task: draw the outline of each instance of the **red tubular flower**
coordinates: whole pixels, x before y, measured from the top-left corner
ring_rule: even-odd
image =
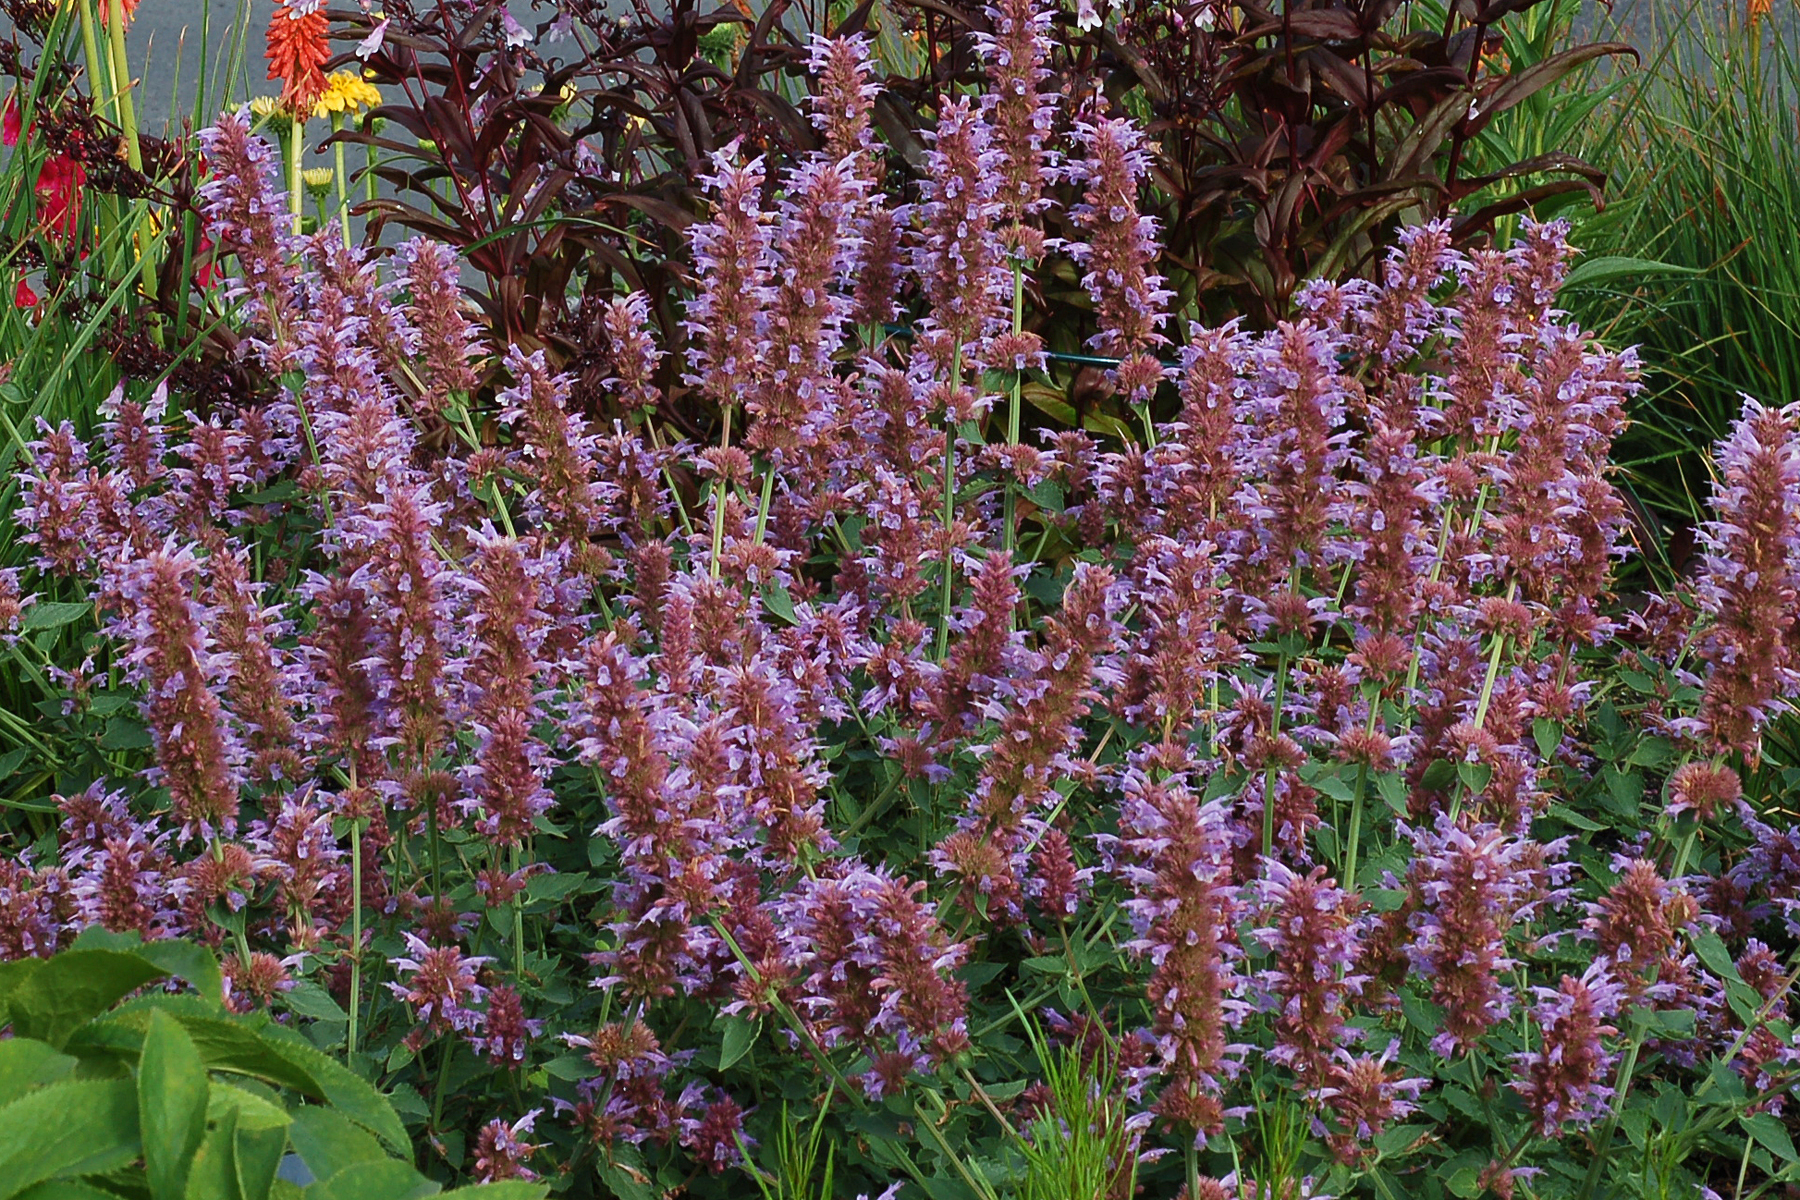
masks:
[[[31,287],[27,279],[21,278],[16,285],[14,299],[15,306],[21,310],[35,307],[39,302],[39,297]]]
[[[332,57],[327,43],[328,21],[322,10],[296,13],[289,5],[277,6],[268,28],[265,57],[271,62],[267,78],[281,80],[283,85],[281,99],[291,112],[307,115],[328,86],[322,66]]]
[[[40,169],[35,189],[40,217],[46,230],[59,240],[72,238],[76,230],[81,210],[81,193],[87,178],[85,164],[65,152],[59,152],[47,158]]]

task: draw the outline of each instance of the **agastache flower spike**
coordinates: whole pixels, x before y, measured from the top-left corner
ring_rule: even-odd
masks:
[[[1776,410],[1747,399],[1742,415],[1717,451],[1721,477],[1714,487],[1713,507],[1716,517],[1700,528],[1705,554],[1698,591],[1702,606],[1716,618],[1702,640],[1702,654],[1708,664],[1699,723],[1708,741],[1718,750],[1757,754],[1762,726],[1800,689],[1800,673],[1796,673],[1794,632],[1800,607],[1800,403]]]
[[[408,954],[389,959],[401,981],[385,985],[408,1006],[421,1025],[409,1036],[434,1035],[447,1031],[470,1032],[481,1028],[481,1014],[468,1006],[484,1000],[488,990],[477,982],[477,970],[492,960],[484,957],[465,957],[460,948],[431,946],[410,932],[402,931]]]
[[[846,37],[814,37],[809,49],[808,64],[817,81],[809,119],[823,137],[823,155],[828,162],[837,163],[855,153],[873,157],[881,150],[870,126],[873,103],[881,89],[871,70],[868,40],[858,34]]]
[[[993,128],[993,142],[1000,155],[1001,182],[998,190],[1004,238],[1015,253],[1028,260],[1040,259],[1045,249],[1042,234],[1027,223],[1047,204],[1044,193],[1051,176],[1051,155],[1045,147],[1054,125],[1057,93],[1041,87],[1050,74],[1047,66],[1052,9],[1040,0],[1000,0],[985,9],[994,32],[976,34],[977,49],[988,62],[989,87],[982,97],[983,108]]]
[[[1260,982],[1270,999],[1275,1016],[1276,1046],[1272,1056],[1288,1065],[1305,1085],[1316,1088],[1330,1081],[1334,1056],[1350,1034],[1345,1022],[1348,998],[1360,991],[1361,981],[1352,968],[1358,957],[1357,899],[1336,885],[1319,866],[1303,877],[1272,858],[1264,859],[1266,874],[1256,885],[1265,916],[1254,936],[1274,954],[1276,965],[1265,972]]]
[[[535,1181],[539,1176],[524,1165],[542,1145],[526,1142],[523,1135],[532,1132],[536,1120],[543,1110],[535,1109],[510,1125],[500,1118],[491,1119],[478,1134],[475,1152],[475,1176],[479,1183],[488,1184],[506,1180]]]
[[[929,303],[930,314],[921,322],[931,333],[930,353],[947,367],[955,350],[969,351],[1003,326],[1002,306],[1010,284],[994,225],[1004,207],[996,200],[998,152],[992,147],[989,127],[979,118],[967,96],[947,100],[939,114],[921,186],[920,229],[914,245],[913,268]]]
[[[750,448],[775,456],[778,461],[815,441],[831,408],[837,383],[831,372],[831,361],[839,346],[849,305],[840,290],[855,260],[857,240],[850,230],[864,185],[854,172],[854,160],[831,162],[811,158],[787,177],[789,196],[783,203],[774,259],[775,286],[767,318],[767,371],[746,406],[756,419],[746,438]]]
[[[297,313],[294,294],[299,275],[289,224],[287,198],[272,184],[276,174],[276,153],[265,141],[251,133],[248,113],[228,114],[200,134],[202,151],[211,169],[210,179],[199,187],[202,209],[220,252],[236,256],[243,275],[232,287],[231,295],[244,298],[250,318],[266,327],[272,340],[256,344],[271,374],[279,374],[292,365],[294,345],[291,339]]]
[[[857,325],[881,326],[895,317],[904,272],[900,254],[900,228],[906,209],[891,207],[883,191],[886,169],[883,149],[870,126],[873,103],[880,90],[870,60],[869,41],[862,36],[815,38],[809,52],[809,64],[819,79],[810,117],[824,137],[823,156],[827,162],[840,162],[856,154],[852,175],[865,185],[854,227],[857,241],[849,319]]]
[[[296,668],[285,650],[277,647],[284,629],[280,608],[263,608],[261,587],[251,582],[239,548],[229,544],[218,549],[208,560],[207,600],[216,618],[214,632],[219,648],[231,660],[227,697],[234,715],[242,725],[254,776],[262,781],[280,780],[292,785],[301,779],[301,760],[295,748],[295,706],[299,688]]]
[[[1088,241],[1070,245],[1069,254],[1088,271],[1082,281],[1094,302],[1099,331],[1088,343],[1100,353],[1123,360],[1112,374],[1113,386],[1133,404],[1147,403],[1162,378],[1162,369],[1153,351],[1167,340],[1160,331],[1167,318],[1166,305],[1172,295],[1153,269],[1159,249],[1155,218],[1138,213],[1138,190],[1151,161],[1136,124],[1120,117],[1077,122],[1074,137],[1087,153],[1070,164],[1069,174],[1084,186],[1083,199],[1069,213]]]
[[[1626,992],[1609,974],[1609,964],[1604,959],[1591,964],[1580,978],[1564,975],[1558,989],[1536,988],[1532,1018],[1541,1033],[1541,1048],[1514,1055],[1520,1077],[1509,1085],[1521,1095],[1536,1127],[1547,1138],[1569,1123],[1587,1124],[1605,1115],[1614,1091],[1610,1085],[1615,1057],[1606,1050],[1603,1039],[1618,1035],[1618,1028],[1605,1022],[1622,1014]]]
[[[1514,996],[1501,977],[1516,965],[1507,948],[1507,938],[1517,924],[1528,919],[1547,898],[1543,865],[1555,847],[1544,847],[1523,837],[1511,837],[1493,825],[1456,824],[1444,813],[1433,827],[1410,831],[1415,855],[1407,881],[1420,907],[1411,920],[1414,938],[1410,951],[1415,969],[1431,980],[1431,998],[1445,1010],[1443,1029],[1432,1040],[1433,1050],[1443,1055],[1470,1050],[1491,1026],[1509,1014]]]
[[[125,656],[129,676],[146,689],[142,708],[157,754],[156,778],[170,791],[174,814],[188,834],[228,833],[235,828],[242,782],[243,749],[226,722],[217,695],[222,688],[226,664],[205,635],[212,616],[193,596],[198,563],[191,550],[171,543],[120,570],[120,592],[127,609],[112,622],[111,634],[129,648]]]
[[[1065,595],[1061,611],[1045,621],[1041,647],[1030,675],[1015,685],[1020,698],[1004,716],[970,798],[969,812],[959,819],[959,829],[941,842],[933,858],[934,866],[955,873],[989,899],[995,916],[1014,921],[1023,916],[1020,855],[1029,823],[1053,794],[1054,782],[1074,769],[1069,757],[1080,741],[1079,723],[1099,693],[1095,683],[1110,680],[1110,667],[1103,662],[1119,631],[1113,616],[1118,602],[1113,576],[1107,569],[1079,563]]]
[[[429,394],[441,403],[449,393],[469,393],[479,380],[470,362],[480,353],[476,328],[463,311],[463,298],[455,253],[444,243],[422,237],[409,240],[401,249],[404,285],[409,297],[408,316],[417,333],[423,380]]]
[[[772,295],[768,216],[760,207],[764,173],[760,157],[746,164],[733,163],[738,149],[735,143],[714,155],[714,173],[703,180],[713,198],[713,220],[695,226],[690,234],[694,262],[700,274],[700,292],[688,305],[686,326],[698,342],[693,358],[699,373],[685,377],[688,384],[699,387],[727,413],[744,401],[761,374],[766,351],[768,310]]]
[[[463,772],[468,794],[463,806],[480,814],[475,828],[499,846],[517,847],[532,833],[534,821],[552,807],[553,799],[544,783],[555,760],[535,731],[545,714],[538,694],[551,669],[541,658],[547,630],[552,581],[563,564],[559,555],[538,555],[530,542],[495,535],[489,530],[478,533],[467,582],[473,592],[471,620],[472,647],[459,673],[467,694],[463,710],[477,737],[476,761]]]
[[[635,292],[608,300],[601,319],[607,338],[607,365],[611,375],[603,382],[615,391],[620,406],[628,411],[654,409],[660,404],[663,395],[654,383],[654,377],[663,355],[649,328],[649,301],[642,292]]]
[[[1245,1015],[1235,929],[1244,907],[1232,879],[1232,842],[1229,811],[1221,801],[1203,802],[1178,774],[1159,781],[1135,766],[1123,775],[1119,837],[1104,840],[1113,868],[1131,892],[1124,904],[1137,936],[1126,948],[1153,964],[1145,995],[1151,1004],[1157,1063],[1168,1080],[1154,1106],[1159,1116],[1204,1137],[1222,1130],[1225,1114],[1220,1098],[1224,1076],[1232,1071],[1227,1034]]]

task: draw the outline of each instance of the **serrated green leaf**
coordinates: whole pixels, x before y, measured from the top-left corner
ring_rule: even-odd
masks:
[[[246,1128],[240,1120],[234,1135],[234,1168],[240,1200],[268,1200],[283,1156],[288,1148],[287,1126],[268,1129]]]
[[[354,1164],[308,1187],[304,1193],[308,1200],[415,1200],[436,1194],[440,1189],[440,1185],[426,1178],[406,1163],[391,1158]]]
[[[1421,778],[1421,787],[1431,791],[1445,791],[1457,780],[1456,764],[1444,759],[1436,759],[1428,765]]]
[[[123,1166],[139,1156],[136,1092],[130,1080],[81,1080],[39,1088],[0,1109],[0,1200],[4,1200],[43,1180],[59,1176],[104,1172]]]
[[[791,625],[799,624],[791,597],[784,588],[777,584],[769,584],[763,588],[761,594],[764,606],[770,614]]]
[[[292,1119],[288,1110],[246,1089],[217,1080],[210,1080],[208,1120],[215,1123],[230,1112],[239,1129],[285,1129]]]
[[[28,609],[21,626],[23,631],[30,632],[59,628],[93,613],[93,604],[66,602],[39,602]]]
[[[315,1020],[348,1023],[348,1014],[326,990],[311,980],[301,980],[281,996],[281,1004],[294,1014]]]
[[[658,1193],[647,1175],[639,1169],[625,1166],[615,1161],[597,1163],[597,1172],[608,1187],[619,1200],[657,1200]]]
[[[145,727],[140,721],[128,716],[118,716],[109,721],[98,743],[101,749],[111,751],[142,749],[153,745],[153,740]]]
[[[16,1200],[119,1200],[118,1193],[103,1190],[78,1180],[66,1179],[44,1181],[18,1194]]]
[[[0,1039],[0,1104],[8,1103],[32,1088],[53,1082],[65,1076],[75,1067],[77,1060],[61,1053],[46,1043],[28,1038]]]
[[[205,945],[177,939],[165,939],[146,943],[136,949],[135,953],[174,976],[185,981],[193,987],[195,996],[216,1012],[224,1008],[223,976],[216,956]]]
[[[1539,717],[1533,720],[1533,737],[1541,758],[1547,761],[1551,758],[1561,742],[1562,734],[1562,726],[1560,722],[1549,718]]]
[[[114,1003],[152,980],[165,977],[168,972],[135,953],[79,949],[66,952],[43,962],[7,999],[16,1035],[40,1039],[60,1049],[77,1028],[108,1010]]]
[[[1691,947],[1709,971],[1725,980],[1742,981],[1734,961],[1716,931],[1706,925],[1697,925],[1689,932],[1688,939]]]
[[[457,1189],[441,1194],[444,1200],[450,1200],[453,1196],[457,1200],[540,1200],[548,1195],[549,1189],[543,1184],[512,1180],[507,1180]]]
[[[137,1081],[139,1118],[147,1184],[156,1200],[182,1200],[188,1171],[206,1133],[208,1081],[192,1039],[175,1019],[160,1011],[154,1011],[144,1040]]]
[[[183,1200],[238,1200],[233,1157],[236,1110],[227,1110],[218,1122],[208,1129],[189,1166]]]
[[[1400,815],[1408,815],[1409,807],[1407,789],[1404,777],[1396,772],[1384,772],[1375,776],[1375,782],[1378,793],[1391,810]]]
[[[586,872],[561,872],[554,874],[544,874],[533,877],[526,886],[525,897],[527,903],[560,902],[581,891],[587,884],[589,877]]]
[[[308,1045],[298,1033],[271,1024],[261,1032],[265,1044],[314,1078],[327,1101],[337,1110],[374,1133],[397,1154],[410,1154],[411,1146],[404,1125],[390,1103],[375,1088],[330,1057]]]
[[[760,1021],[749,1021],[735,1014],[723,1018],[723,1025],[719,1069],[726,1070],[744,1057],[754,1044],[760,1030]]]
[[[296,1110],[287,1133],[295,1152],[316,1180],[325,1180],[356,1164],[385,1161],[389,1157],[372,1134],[331,1109],[308,1105]]]
[[[1740,1117],[1740,1124],[1754,1139],[1786,1163],[1800,1162],[1800,1157],[1788,1131],[1780,1120],[1768,1113],[1759,1113]]]

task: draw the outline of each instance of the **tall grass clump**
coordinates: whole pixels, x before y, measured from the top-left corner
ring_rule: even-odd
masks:
[[[1638,269],[1576,294],[1574,308],[1618,340],[1638,343],[1647,367],[1647,390],[1633,411],[1635,426],[1621,442],[1621,454],[1650,503],[1686,526],[1696,519],[1708,486],[1705,450],[1729,428],[1747,394],[1786,404],[1800,397],[1800,261],[1793,232],[1800,220],[1800,68],[1791,21],[1742,9],[1692,5],[1677,13],[1672,27],[1652,34],[1658,53],[1593,123],[1617,200],[1604,218],[1588,223],[1590,249],[1639,259]],[[1683,558],[1692,546],[1684,531],[1675,553]]]

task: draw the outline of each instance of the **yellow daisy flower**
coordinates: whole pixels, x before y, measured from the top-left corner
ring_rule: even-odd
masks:
[[[326,89],[314,106],[314,116],[323,118],[333,114],[353,115],[365,108],[372,108],[380,104],[382,99],[380,91],[352,71],[339,71],[328,76]]]

